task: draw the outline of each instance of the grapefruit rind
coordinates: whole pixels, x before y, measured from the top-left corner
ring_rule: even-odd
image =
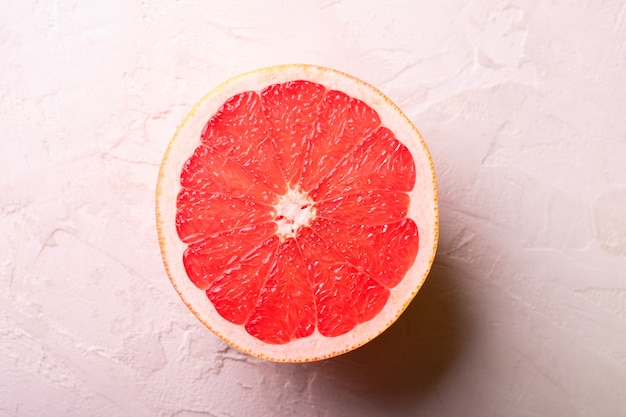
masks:
[[[224,82],[202,98],[193,108],[178,128],[166,151],[160,168],[156,192],[156,217],[160,248],[166,271],[173,286],[190,311],[210,330],[233,347],[252,356],[277,362],[309,362],[333,357],[353,350],[372,340],[395,322],[416,295],[426,278],[434,260],[439,235],[437,183],[432,157],[419,131],[396,105],[376,88],[352,76],[333,69],[305,64],[292,64],[265,68],[246,73]],[[200,143],[200,137],[207,121],[229,97],[244,91],[260,91],[269,85],[302,79],[322,84],[327,88],[339,90],[366,103],[377,112],[383,125],[392,130],[397,138],[411,151],[416,167],[416,183],[410,194],[410,205],[406,217],[414,219],[419,231],[419,249],[414,263],[400,283],[390,290],[391,295],[382,311],[371,320],[360,324],[348,333],[334,337],[324,337],[316,330],[313,335],[281,345],[268,344],[248,334],[243,326],[234,324],[221,317],[207,298],[205,291],[197,288],[187,276],[183,263],[183,253],[188,246],[178,238],[175,224],[176,206],[176,197],[180,189],[180,175],[182,166]]]

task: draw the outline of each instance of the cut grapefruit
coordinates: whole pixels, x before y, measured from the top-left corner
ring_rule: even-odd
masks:
[[[373,339],[393,323],[410,303],[426,278],[434,258],[438,237],[438,211],[435,173],[431,156],[418,130],[392,102],[371,85],[336,70],[310,65],[285,65],[257,70],[227,81],[205,96],[185,119],[167,148],[159,173],[156,202],[159,242],[168,277],[186,305],[206,327],[237,349],[254,356],[274,361],[299,362],[319,360],[351,351]]]

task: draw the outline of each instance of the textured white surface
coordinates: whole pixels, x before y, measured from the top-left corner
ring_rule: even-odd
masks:
[[[390,1],[224,2],[38,2],[34,0],[4,4],[0,21],[0,165],[0,416],[332,416],[431,415],[454,416],[626,416],[626,49],[626,4],[622,1],[506,1],[486,0],[431,2]],[[174,130],[195,101],[221,81],[246,70],[284,62],[309,62],[342,69],[377,86],[405,110],[429,143],[438,170],[441,199],[441,241],[435,267],[423,290],[397,324],[367,347],[335,359],[306,365],[274,364],[250,358],[233,351],[202,327],[178,299],[162,268],[154,224],[154,191],[159,161]]]

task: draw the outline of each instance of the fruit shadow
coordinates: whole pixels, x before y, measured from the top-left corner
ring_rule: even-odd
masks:
[[[371,400],[391,400],[395,403],[404,400],[413,400],[422,395],[436,390],[436,384],[451,368],[462,352],[469,336],[466,331],[470,327],[462,308],[455,283],[458,278],[450,267],[436,261],[428,278],[412,302],[398,320],[380,336],[359,349],[328,361],[322,372],[339,382],[346,389],[365,392]],[[371,398],[376,394],[378,398]]]
[[[355,351],[327,360],[298,366],[298,370],[291,367],[289,374],[298,373],[313,375],[318,389],[313,388],[313,397],[342,396],[354,396],[372,405],[393,408],[415,402],[425,395],[437,395],[437,383],[449,373],[466,348],[471,335],[469,318],[463,308],[459,286],[460,274],[451,267],[446,265],[443,259],[436,259],[428,278],[412,302],[398,320],[380,336]]]

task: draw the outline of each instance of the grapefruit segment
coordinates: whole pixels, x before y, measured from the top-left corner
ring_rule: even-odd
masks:
[[[209,190],[215,193],[254,200],[261,203],[275,204],[277,197],[276,193],[267,188],[246,169],[219,153],[215,149],[204,146],[198,146],[191,157],[183,164],[181,179],[181,187],[198,190]]]
[[[182,241],[189,244],[199,242],[207,237],[223,231],[241,228],[255,224],[272,221],[275,215],[275,208],[249,200],[220,194],[215,194],[206,190],[192,190],[183,188],[180,192],[177,199],[178,210],[176,214],[176,223],[178,235]]]
[[[269,271],[273,264],[278,246],[278,238],[274,236],[264,241],[258,248],[233,266],[228,268],[218,277],[214,280],[206,291],[208,297],[215,307],[218,313],[224,318],[235,324],[242,325],[248,319],[258,302],[261,291],[266,282]]]
[[[304,161],[304,154],[308,143],[315,130],[318,119],[318,110],[326,91],[322,85],[302,80],[273,85],[266,88],[261,92],[262,103],[269,126],[269,134],[276,146],[276,157],[282,170],[285,179],[288,185],[293,188],[299,181]]]
[[[310,226],[323,241],[331,242],[333,249],[339,253],[358,269],[388,288],[395,287],[404,277],[414,262],[418,252],[419,240],[417,226],[412,220],[406,218],[396,222],[377,226],[358,224],[352,224],[323,219],[316,219]],[[343,238],[336,239],[337,235]]]
[[[401,220],[406,216],[410,202],[410,198],[406,193],[393,191],[379,190],[368,190],[355,192],[317,203],[315,205],[318,217],[359,224],[377,225],[381,225]]]
[[[202,143],[229,158],[251,172],[272,190],[280,194],[286,192],[286,186],[279,166],[275,157],[276,151],[273,144],[268,138],[268,126],[259,94],[251,91],[238,94],[230,98],[207,123],[201,137]]]
[[[413,188],[415,181],[415,165],[409,149],[396,139],[394,134],[387,127],[380,127],[353,149],[310,193],[313,200],[319,201],[340,196],[347,193],[362,190],[389,190],[409,192]]]
[[[339,91],[328,91],[320,107],[318,116],[319,120],[314,133],[308,143],[300,185],[303,190],[308,192],[337,165],[339,161],[359,143],[380,125],[380,119],[377,113],[365,103]]]
[[[374,317],[383,307],[389,296],[389,291],[379,283],[373,280],[361,272],[350,263],[346,257],[336,251],[325,241],[315,234],[311,228],[303,229],[298,239],[303,252],[315,292],[315,300],[317,311],[317,326],[321,334],[328,337],[334,337],[347,333],[357,325]]]
[[[259,251],[263,243],[275,235],[277,227],[273,222],[268,222],[211,236],[189,246],[183,255],[183,262],[187,273],[191,281],[200,289],[207,289],[210,284],[227,269],[233,267],[248,257],[253,256],[255,251]]]
[[[245,329],[253,336],[267,343],[276,344],[283,344],[295,339],[309,336],[313,333],[316,323],[316,311],[312,286],[299,249],[294,239],[290,238],[280,245],[276,255],[274,264],[269,273],[268,278],[260,294],[257,304],[245,325]]]

